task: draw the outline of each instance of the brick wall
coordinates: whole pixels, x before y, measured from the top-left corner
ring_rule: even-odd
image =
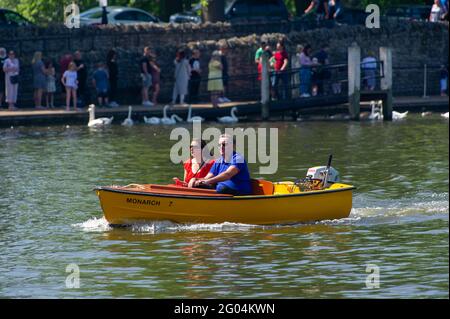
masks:
[[[119,101],[123,103],[138,103],[140,82],[138,61],[144,46],[151,46],[158,55],[158,61],[162,69],[162,84],[161,101],[168,101],[171,95],[173,80],[173,59],[178,48],[200,48],[202,54],[203,76],[207,76],[207,63],[218,42],[225,42],[229,45],[230,85],[230,90],[233,97],[245,96],[257,92],[258,84],[254,76],[242,77],[257,71],[253,59],[261,35],[274,45],[279,38],[285,37],[291,57],[295,50],[295,45],[310,43],[316,51],[324,42],[330,47],[330,63],[347,62],[346,49],[354,40],[361,46],[363,56],[369,49],[378,52],[379,46],[389,46],[393,48],[394,74],[394,94],[422,95],[423,91],[423,64],[438,65],[448,59],[448,25],[425,23],[413,23],[402,21],[383,22],[381,29],[368,29],[361,26],[342,26],[304,31],[296,31],[297,27],[283,24],[233,25],[225,23],[198,25],[187,24],[183,25],[111,26],[70,30],[62,26],[54,26],[47,28],[19,28],[15,30],[0,30],[0,47],[17,50],[22,66],[19,93],[19,106],[32,105],[32,76],[30,62],[34,51],[43,51],[44,56],[58,62],[62,54],[67,51],[81,50],[89,70],[92,74],[96,61],[104,61],[109,49],[114,48],[118,51],[119,71]],[[438,93],[437,71],[433,70],[429,78],[429,94]],[[407,66],[415,66],[408,70]]]

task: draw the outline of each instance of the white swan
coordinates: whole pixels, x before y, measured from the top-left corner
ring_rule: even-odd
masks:
[[[407,117],[409,111],[403,112],[403,113],[395,111],[393,111],[392,114],[392,120],[397,121],[397,120],[401,120]],[[377,115],[374,115],[375,119],[383,119],[383,104],[382,100],[380,100],[377,102],[378,108],[375,112],[377,112],[374,114],[378,114],[377,113],[379,114]]]
[[[153,125],[157,125],[161,124],[161,119],[157,117],[153,117],[147,118],[145,115],[144,118],[144,122],[147,124]]]
[[[186,121],[190,123],[195,122],[203,122],[204,120],[205,119],[199,116],[197,116],[191,117],[192,113],[192,106],[193,105],[189,104],[188,116]]]
[[[165,105],[163,109],[163,118],[159,119],[161,120],[161,124],[166,125],[173,125],[177,123],[177,121],[182,122],[183,122],[183,119],[178,116],[179,115],[174,114],[170,117],[167,116],[167,110],[168,110],[170,106],[169,105]]]
[[[446,118],[444,119],[449,119],[449,112],[447,112],[442,114],[441,113],[441,117]]]
[[[237,112],[237,107],[233,107],[231,110],[231,116],[226,116],[218,118],[216,119],[221,123],[236,123],[238,122],[238,118],[235,116],[235,112]]]
[[[88,110],[89,114],[89,118],[88,127],[100,127],[104,126],[109,125],[112,123],[114,117],[108,118],[105,117],[101,118],[95,119],[95,106],[94,104],[90,104]]]
[[[182,122],[183,122],[183,119],[178,116],[179,115],[173,114],[170,118],[166,117],[161,119],[161,123],[165,125],[173,125],[177,123],[177,121]]]
[[[392,114],[392,119],[395,120],[401,120],[407,117],[407,116],[409,112],[409,111],[404,112],[402,113],[395,111],[393,111]]]
[[[167,119],[171,120],[170,119],[167,115],[167,111],[170,107],[170,105],[165,105],[163,109],[163,118],[153,117],[148,118],[144,116],[144,122],[147,124],[155,125],[164,124],[163,121],[165,122],[169,122],[168,121]],[[165,119],[167,120],[164,120]]]
[[[129,106],[128,116],[122,123],[123,126],[133,126],[134,124],[133,120],[131,118],[132,108],[133,107]]]
[[[423,117],[432,116],[433,113],[428,111],[424,112],[422,112],[421,115]]]
[[[375,105],[375,101],[371,101],[371,112],[369,116],[369,119],[372,120],[380,120],[383,118],[382,111],[382,103],[381,101],[378,101],[378,104],[379,108],[376,108]],[[381,104],[379,103],[381,102]]]

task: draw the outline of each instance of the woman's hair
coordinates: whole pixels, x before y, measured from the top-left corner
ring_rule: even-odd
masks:
[[[116,51],[113,49],[111,49],[107,54],[107,62],[110,62],[116,55]]]
[[[303,53],[308,56],[309,56],[309,52],[307,52],[311,49],[311,45],[307,44],[303,49]]]
[[[201,149],[203,153],[204,148],[208,147],[207,146],[207,145],[206,141],[202,139],[194,138],[191,143],[191,145],[193,141],[194,142],[200,143]],[[209,150],[210,157],[211,156],[213,155],[211,150]]]
[[[178,59],[184,59],[185,57],[185,51],[183,50],[179,50],[176,55]]]
[[[32,61],[32,64],[34,64],[39,61],[42,60],[42,52],[38,51],[37,50],[34,54]]]
[[[69,70],[73,70],[71,69],[76,68],[76,66],[75,62],[70,62],[69,66],[68,67]]]
[[[47,59],[44,64],[45,66],[45,68],[50,68],[48,67],[53,66],[53,63],[51,59]]]

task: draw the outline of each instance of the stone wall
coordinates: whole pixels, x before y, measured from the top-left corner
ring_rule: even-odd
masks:
[[[109,49],[114,48],[118,51],[120,103],[138,103],[140,82],[138,61],[144,46],[151,46],[157,54],[162,70],[162,88],[161,101],[170,100],[173,80],[173,60],[177,49],[198,47],[202,54],[203,76],[207,77],[207,64],[212,53],[220,42],[229,45],[228,57],[230,68],[230,94],[234,98],[257,96],[258,86],[255,74],[254,53],[262,36],[274,45],[278,39],[285,38],[290,56],[294,54],[296,45],[310,43],[316,51],[324,43],[330,47],[330,63],[346,63],[348,46],[355,41],[361,46],[363,56],[369,49],[378,52],[379,46],[389,46],[393,48],[394,74],[394,94],[422,95],[423,86],[423,64],[437,65],[448,60],[448,25],[439,24],[393,21],[388,23],[384,23],[380,29],[370,29],[360,26],[342,26],[304,31],[298,31],[286,24],[232,25],[225,23],[198,25],[162,25],[83,28],[76,30],[70,30],[60,26],[56,26],[45,29],[39,28],[22,28],[12,31],[0,30],[0,47],[17,50],[22,66],[21,84],[19,91],[19,106],[31,105],[32,89],[32,76],[30,62],[34,51],[43,51],[45,57],[53,59],[57,63],[64,52],[82,51],[90,73],[94,70],[95,63],[104,60]],[[429,94],[438,94],[437,70],[431,70],[429,80]]]

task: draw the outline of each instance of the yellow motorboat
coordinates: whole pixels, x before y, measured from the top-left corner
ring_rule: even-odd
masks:
[[[263,180],[252,180],[253,195],[241,196],[221,195],[212,190],[185,188],[173,185],[133,184],[125,186],[117,186],[99,187],[95,189],[100,201],[106,220],[113,225],[126,225],[141,222],[166,220],[178,223],[217,223],[228,222],[263,225],[274,224],[283,224],[345,218],[349,216],[352,206],[352,193],[355,187],[337,182],[320,187],[321,180],[311,180],[307,183],[291,182],[282,182],[274,183]]]

